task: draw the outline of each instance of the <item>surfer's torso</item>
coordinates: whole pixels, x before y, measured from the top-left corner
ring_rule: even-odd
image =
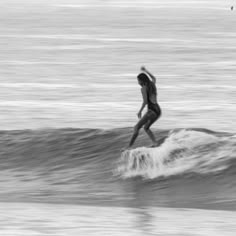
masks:
[[[158,94],[152,93],[149,94],[148,90],[146,87],[147,95],[147,102],[148,110],[150,110],[154,112],[159,116],[160,116],[161,110],[157,102],[157,95]]]

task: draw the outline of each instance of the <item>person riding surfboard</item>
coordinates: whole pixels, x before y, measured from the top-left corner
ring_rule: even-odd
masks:
[[[151,140],[153,144],[152,146],[157,146],[158,144],[154,135],[150,129],[151,125],[160,118],[161,114],[161,109],[157,101],[156,77],[149,72],[143,65],[141,68],[142,73],[141,73],[137,76],[138,82],[141,87],[141,91],[143,99],[143,102],[141,107],[137,115],[139,119],[137,123],[134,127],[134,129],[133,134],[129,143],[129,145],[126,149],[126,150],[131,148],[139,134],[139,130],[143,127],[148,136]],[[142,117],[142,112],[146,105],[147,105],[147,111]]]

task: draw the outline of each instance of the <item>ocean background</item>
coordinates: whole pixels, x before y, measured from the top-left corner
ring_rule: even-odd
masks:
[[[230,236],[236,234],[236,188],[234,183],[236,175],[236,130],[235,126],[236,82],[236,14],[229,8],[236,3],[232,0],[221,1],[133,0],[126,1],[112,0],[47,0],[32,1],[0,0],[0,188],[0,236],[87,235],[179,235],[184,236],[209,235]],[[126,146],[132,134],[132,128],[137,122],[137,114],[142,102],[141,93],[136,77],[143,65],[157,77],[158,101],[162,109],[162,117],[152,127],[160,145],[155,148],[148,148],[150,142],[142,130],[132,150],[121,153],[121,149]]]

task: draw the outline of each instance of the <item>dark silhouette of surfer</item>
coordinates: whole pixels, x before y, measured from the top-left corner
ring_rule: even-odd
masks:
[[[234,10],[234,6],[231,6],[231,11],[233,11]]]
[[[141,107],[137,115],[139,119],[139,120],[135,126],[134,129],[129,145],[127,149],[130,149],[134,143],[139,133],[139,131],[143,126],[145,131],[149,137],[152,141],[153,145],[151,146],[157,146],[158,144],[156,140],[154,135],[150,129],[151,125],[161,116],[161,109],[157,102],[157,97],[156,80],[155,76],[152,75],[145,67],[141,67],[141,69],[142,73],[141,73],[137,76],[138,82],[141,87],[141,91],[143,99],[143,102]],[[146,105],[147,105],[147,111],[142,117],[142,112]]]

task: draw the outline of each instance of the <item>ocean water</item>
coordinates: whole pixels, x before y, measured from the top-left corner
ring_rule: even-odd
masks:
[[[127,236],[144,235],[200,235],[233,236],[235,231],[235,213],[226,211],[211,211],[203,210],[163,208],[143,208],[138,209],[116,208],[111,209],[106,207],[99,207],[70,205],[28,204],[22,203],[21,205],[13,203],[9,204],[0,205],[0,210],[7,212],[5,215],[0,214],[1,224],[1,234],[7,236],[15,235],[19,236],[23,235],[28,236],[56,235],[60,236],[69,235],[73,236],[82,235],[129,235]]]
[[[49,235],[65,236],[74,235],[179,235],[183,236],[210,235],[236,235],[236,190],[235,186],[236,148],[235,110],[236,98],[236,33],[235,29],[236,15],[230,8],[234,1],[164,1],[74,0],[48,0],[32,1],[0,0],[0,7],[0,187],[0,236]],[[157,78],[158,98],[163,115],[152,127],[159,142],[159,147],[149,149],[149,139],[141,131],[133,150],[120,152],[128,143],[137,119],[136,114],[142,102],[139,86],[136,77],[144,64]]]
[[[236,157],[236,138],[235,134],[223,132],[215,132],[204,129],[155,130],[155,134],[160,142],[160,146],[155,148],[148,148],[148,141],[145,135],[141,134],[134,149],[121,153],[121,149],[128,141],[132,132],[132,128],[122,128],[105,130],[101,129],[70,129],[59,129],[1,131],[0,152],[1,157],[0,168],[1,191],[0,196],[0,231],[1,235],[95,235],[223,235],[235,235],[236,201],[235,175]]]
[[[1,1],[0,46],[1,56],[0,80],[1,108],[0,129],[30,129],[50,127],[59,128],[67,127],[90,128],[113,128],[133,126],[137,119],[136,114],[142,102],[139,86],[136,79],[140,68],[143,64],[157,77],[158,99],[163,111],[163,118],[153,126],[158,128],[201,127],[213,129],[219,131],[235,131],[235,98],[236,84],[235,80],[236,70],[236,53],[235,12],[230,10],[230,1],[122,1],[51,1]]]

